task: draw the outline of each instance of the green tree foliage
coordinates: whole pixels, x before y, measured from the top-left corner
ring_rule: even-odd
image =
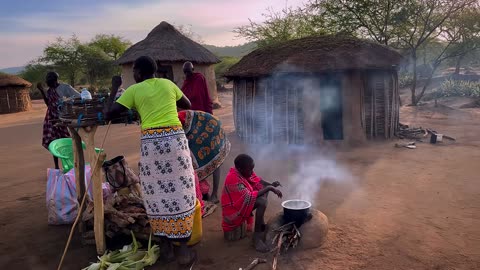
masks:
[[[82,45],[80,49],[82,56],[82,62],[83,72],[88,83],[92,86],[102,86],[110,79],[115,72],[116,67],[113,62],[112,58],[108,55],[100,48],[96,46],[86,45]]]
[[[108,84],[112,76],[120,72],[120,68],[114,63],[125,51],[129,47],[131,43],[120,36],[99,34],[94,37],[90,42],[85,43],[81,43],[78,38],[74,35],[69,39],[57,38],[55,42],[49,44],[44,50],[43,54],[39,59],[34,61],[28,66],[23,74],[30,81],[42,81],[47,70],[46,66],[50,66],[49,70],[54,70],[58,72],[62,79],[67,79],[68,83],[73,86],[80,81],[86,82],[95,87],[101,87]]]
[[[474,10],[477,4],[477,0],[332,0],[312,0],[303,7],[295,9],[288,7],[279,12],[269,9],[264,16],[265,21],[261,23],[250,21],[249,25],[239,27],[235,31],[238,35],[257,42],[260,46],[311,35],[330,33],[342,33],[373,40],[379,43],[396,48],[405,55],[412,67],[411,102],[415,106],[421,98],[424,91],[417,97],[417,61],[423,56],[418,53],[435,47],[437,55],[432,55],[434,51],[430,51],[430,63],[423,63],[427,66],[432,66],[433,73],[444,60],[454,57],[459,57],[472,50],[473,44],[478,44],[474,33],[478,33],[475,20],[479,18],[478,13],[468,11]],[[423,55],[424,62],[428,59]],[[439,41],[443,45],[438,47]]]
[[[308,7],[299,8],[285,7],[280,11],[276,11],[271,8],[267,9],[266,13],[262,14],[264,18],[263,22],[259,23],[249,20],[249,24],[236,28],[234,31],[238,36],[243,37],[252,42],[256,42],[259,47],[265,46],[293,39],[296,39],[308,36],[329,33],[324,26],[324,22],[321,16],[314,14],[312,9]]]
[[[215,65],[215,73],[217,78],[222,78],[226,71],[232,66],[237,63],[240,59],[241,58],[225,56],[227,57],[221,57],[221,62]]]
[[[93,38],[89,44],[91,46],[99,48],[107,55],[113,60],[117,60],[125,51],[125,50],[131,46],[131,41],[126,40],[122,37],[114,35],[98,34]]]
[[[74,34],[71,38],[66,40],[60,37],[54,42],[49,44],[44,50],[43,56],[39,59],[41,63],[54,66],[57,71],[64,76],[66,76],[70,85],[74,86],[82,69],[82,62],[81,43],[77,37]]]

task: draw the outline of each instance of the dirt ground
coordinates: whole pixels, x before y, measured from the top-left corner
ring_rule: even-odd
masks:
[[[300,252],[292,252],[282,257],[279,269],[463,269],[480,269],[480,187],[478,183],[480,158],[480,110],[459,110],[442,107],[423,106],[418,108],[402,107],[401,122],[430,128],[457,138],[457,143],[449,145],[433,145],[421,142],[415,150],[394,148],[394,141],[374,142],[357,148],[340,150],[330,155],[339,164],[347,168],[354,177],[350,182],[324,182],[317,195],[313,205],[329,217],[330,227],[327,242],[322,248]],[[48,153],[41,145],[42,122],[46,108],[36,101],[33,111],[9,115],[0,115],[0,237],[0,269],[56,269],[68,235],[69,226],[48,226],[45,202],[46,170],[53,163]],[[204,238],[197,248],[199,260],[193,269],[236,270],[249,264],[253,258],[265,256],[254,252],[248,239],[235,243],[224,243],[220,222],[221,210],[203,220]],[[137,167],[139,126],[112,126],[105,148],[108,156],[125,155],[132,167]],[[287,156],[266,157],[255,154],[258,174],[268,179],[280,179],[285,190],[289,189]],[[224,176],[234,157],[241,152],[249,152],[249,148],[241,144],[234,134],[231,106],[231,94],[222,94],[223,108],[215,112],[223,121],[230,135],[232,150],[222,171]],[[72,242],[63,269],[81,269],[96,259],[95,248],[91,246],[82,246],[77,235]],[[280,199],[271,199],[268,217],[281,210]],[[157,264],[153,269],[176,269],[175,263],[165,266]],[[105,128],[101,128],[97,135],[97,142],[103,138]],[[267,264],[255,269],[270,269]]]

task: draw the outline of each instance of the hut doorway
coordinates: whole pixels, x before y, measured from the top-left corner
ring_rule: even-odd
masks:
[[[323,136],[324,140],[343,140],[343,104],[341,82],[339,78],[331,77],[325,77],[320,80],[320,101],[321,123],[321,127],[323,132]]]
[[[173,82],[174,82],[174,78],[173,69],[171,65],[163,65],[157,62],[157,72],[156,76],[159,78],[164,78],[168,79]]]

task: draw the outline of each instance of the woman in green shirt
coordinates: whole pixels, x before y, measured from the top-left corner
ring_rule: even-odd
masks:
[[[189,240],[192,232],[196,199],[194,170],[186,137],[177,113],[177,106],[183,109],[190,109],[191,103],[174,83],[166,79],[153,78],[157,68],[154,60],[150,57],[143,56],[135,60],[133,70],[136,84],[130,86],[110,108],[106,115],[106,119],[111,119],[129,109],[136,109],[140,115],[142,132],[141,139],[141,154],[139,168],[144,202],[152,232],[157,236],[165,237],[172,242],[181,242],[179,264],[190,264],[195,257],[193,252],[188,249],[186,244]],[[113,93],[121,85],[121,80],[117,80],[112,90]]]

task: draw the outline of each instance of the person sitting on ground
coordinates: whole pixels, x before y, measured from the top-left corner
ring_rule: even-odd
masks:
[[[256,210],[255,217],[254,237],[253,238],[256,250],[262,252],[268,252],[268,248],[263,239],[266,227],[264,217],[267,205],[267,196],[269,192],[274,192],[280,199],[283,195],[276,187],[281,186],[278,181],[271,183],[264,181],[253,172],[255,165],[253,158],[245,154],[241,154],[234,159],[235,168],[231,168],[226,178],[224,187],[221,198],[222,212],[222,227],[225,234],[233,231],[240,227],[245,222],[252,224],[253,211]]]

